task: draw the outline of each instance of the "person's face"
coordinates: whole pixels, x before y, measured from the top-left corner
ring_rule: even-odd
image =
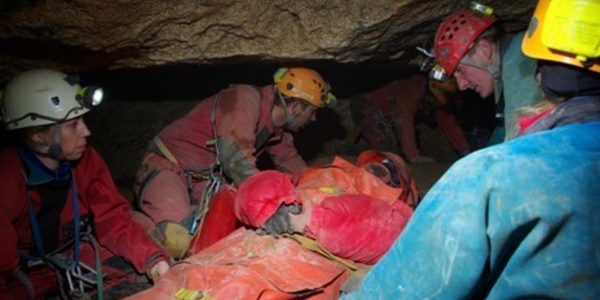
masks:
[[[61,141],[60,145],[62,149],[63,158],[71,161],[80,159],[87,145],[87,138],[91,134],[82,117],[78,117],[58,124],[61,130]],[[53,126],[39,133],[42,140],[45,145],[52,145],[54,142],[54,130],[56,130],[56,126]]]
[[[483,68],[464,63],[459,63],[453,75],[455,78],[459,89],[462,91],[470,89],[479,94],[481,98],[486,98],[494,93],[494,80],[492,74]],[[486,40],[481,40],[476,43],[470,51],[466,54],[466,58],[477,62],[484,66],[490,66],[492,63],[492,58],[494,54],[494,47],[492,43]]]
[[[294,121],[286,125],[285,128],[290,131],[296,132],[302,128],[309,123],[316,120],[316,113],[317,107],[309,104],[305,104],[297,100],[294,104],[289,107],[292,114],[295,118]]]
[[[494,81],[492,75],[488,72],[480,68],[465,64],[460,63],[457,68],[454,74],[459,89],[462,91],[469,89],[474,91],[479,94],[481,98],[486,98],[494,93]]]

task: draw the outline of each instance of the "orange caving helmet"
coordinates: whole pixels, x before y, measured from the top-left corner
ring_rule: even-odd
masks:
[[[330,92],[330,87],[328,83],[324,81],[320,74],[311,69],[303,68],[280,68],[274,75],[274,82],[279,92],[286,97],[301,99],[317,107],[321,108],[333,105],[336,99]]]
[[[356,162],[356,166],[366,168],[367,170],[380,178],[392,187],[403,189],[402,193],[399,197],[399,199],[415,208],[419,201],[418,189],[415,182],[411,177],[409,168],[405,161],[399,156],[393,153],[371,150],[367,150],[360,153]]]
[[[477,39],[489,28],[496,23],[497,19],[493,16],[469,9],[462,9],[451,14],[442,22],[437,31],[434,40],[435,57],[439,65],[444,69],[447,74],[452,75],[458,65]]]
[[[433,95],[440,105],[445,106],[452,104],[450,95],[455,94],[459,92],[457,83],[455,77],[446,77],[443,81],[433,80],[428,80],[428,87],[432,95]]]
[[[537,6],[526,33],[523,38],[522,49],[525,55],[533,58],[558,62],[585,68],[600,74],[600,3],[596,0],[585,0],[574,2],[570,0],[540,0]]]

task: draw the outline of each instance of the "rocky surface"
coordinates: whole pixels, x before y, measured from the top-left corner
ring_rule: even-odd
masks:
[[[23,69],[44,66],[72,72],[189,64],[196,65],[229,64],[247,62],[282,62],[316,60],[328,60],[342,63],[381,62],[402,65],[414,61],[419,54],[413,48],[429,43],[443,17],[455,9],[468,6],[470,2],[463,0],[301,0],[260,0],[250,1],[228,0],[197,1],[193,0],[118,0],[114,1],[94,0],[0,0],[0,83]],[[537,1],[501,0],[489,0],[481,3],[494,7],[508,31],[525,29]]]

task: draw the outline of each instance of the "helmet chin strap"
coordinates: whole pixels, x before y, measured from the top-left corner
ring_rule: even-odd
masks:
[[[503,84],[501,78],[502,74],[501,69],[498,41],[494,45],[494,49],[491,64],[487,64],[479,60],[472,59],[465,56],[460,62],[468,65],[482,69],[486,71],[491,74],[494,82],[494,93],[495,103],[498,104],[502,93]]]
[[[277,94],[280,101],[284,110],[286,115],[286,119],[285,123],[286,125],[291,123],[295,121],[296,118],[289,112],[287,104],[284,98],[278,90],[277,93]]]
[[[63,159],[61,144],[61,126],[58,124],[53,125],[54,129],[53,139],[53,143],[49,146],[37,144],[31,145],[32,150],[40,153],[49,154],[55,158],[59,160]]]

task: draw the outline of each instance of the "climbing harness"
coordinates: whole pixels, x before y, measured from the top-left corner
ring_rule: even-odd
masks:
[[[194,236],[197,232],[201,231],[204,219],[209,209],[211,200],[215,194],[219,192],[226,180],[223,173],[223,169],[219,157],[218,138],[216,128],[216,105],[219,93],[213,97],[211,121],[213,132],[213,139],[206,142],[207,146],[212,146],[215,150],[214,160],[209,169],[202,172],[197,172],[186,170],[184,174],[188,183],[188,191],[190,194],[190,199],[193,199],[193,191],[191,187],[191,180],[193,179],[208,180],[202,191],[199,201],[199,205],[195,212],[194,217],[190,225],[189,233]]]
[[[85,292],[85,288],[95,286],[97,290],[97,299],[102,300],[103,296],[102,264],[99,255],[99,249],[89,229],[87,232],[81,232],[81,227],[79,211],[79,202],[74,177],[71,173],[71,190],[73,206],[73,217],[74,233],[73,238],[55,250],[47,254],[44,247],[38,222],[29,191],[27,192],[28,198],[28,211],[35,245],[39,258],[23,252],[19,254],[27,269],[42,265],[47,265],[56,272],[60,286],[60,292],[62,297],[66,299],[77,300],[91,299]],[[79,256],[80,246],[82,241],[90,243],[94,252],[96,265],[95,269],[87,265],[80,261]],[[73,250],[72,257],[67,256],[62,253],[72,246]],[[65,283],[68,288],[68,292],[64,292]]]

